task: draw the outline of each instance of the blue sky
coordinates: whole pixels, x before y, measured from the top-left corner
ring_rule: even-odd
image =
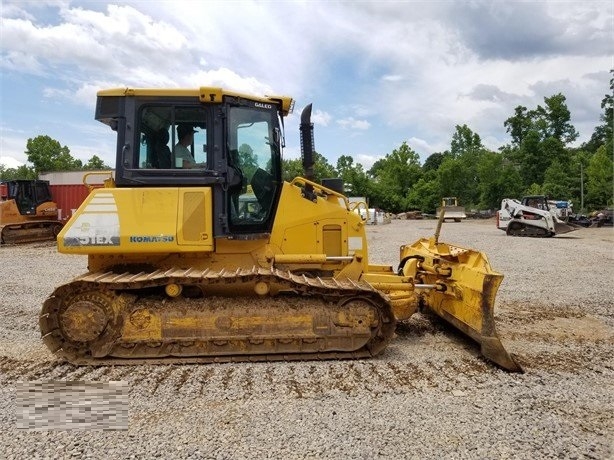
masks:
[[[518,104],[534,109],[545,98],[562,91],[572,114],[572,122],[581,135],[577,143],[588,140],[599,120],[601,99],[609,90],[609,69],[614,68],[614,10],[613,1],[342,1],[137,1],[115,2],[83,1],[1,1],[0,48],[0,162],[10,167],[26,163],[26,139],[47,134],[69,148],[72,155],[85,161],[95,154],[114,165],[114,133],[93,118],[96,90],[113,87],[195,87],[213,85],[256,94],[288,94],[296,99],[296,110],[286,121],[287,158],[299,157],[298,119],[305,104],[314,103],[315,148],[335,166],[338,156],[349,155],[366,168],[406,141],[419,154],[422,162],[432,153],[448,150],[455,125],[466,124],[480,135],[485,146],[495,149],[511,141],[503,125]]]

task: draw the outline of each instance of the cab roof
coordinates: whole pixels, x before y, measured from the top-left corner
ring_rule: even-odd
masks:
[[[285,116],[292,112],[294,104],[294,100],[288,96],[267,95],[263,96],[255,96],[250,94],[232,91],[217,87],[203,87],[190,89],[184,88],[134,88],[123,87],[102,90],[98,91],[97,97],[113,97],[121,96],[125,97],[138,96],[179,97],[198,97],[202,103],[221,103],[224,96],[237,97],[264,103],[272,103],[281,105],[281,113]]]

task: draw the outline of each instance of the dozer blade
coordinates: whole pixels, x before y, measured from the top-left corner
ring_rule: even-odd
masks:
[[[554,219],[554,224],[555,234],[563,234],[571,232],[576,230],[580,228],[579,226],[571,225],[561,221]]]
[[[496,294],[504,276],[492,270],[486,256],[481,252],[450,245],[445,243],[438,243],[433,239],[422,239],[411,245],[401,247],[401,260],[408,258],[415,258],[419,260],[416,276],[417,282],[436,287],[423,290],[421,304],[479,343],[482,355],[503,368],[515,372],[522,372],[522,368],[505,349],[496,332],[494,316],[494,306]]]

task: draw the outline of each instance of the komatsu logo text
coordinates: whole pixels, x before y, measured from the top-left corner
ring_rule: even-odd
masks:
[[[174,236],[170,235],[159,235],[157,236],[130,236],[129,243],[169,243],[174,241]]]

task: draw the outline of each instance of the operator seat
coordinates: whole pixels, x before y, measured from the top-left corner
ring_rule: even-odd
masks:
[[[170,169],[172,164],[171,159],[171,151],[168,145],[168,142],[170,138],[168,131],[162,128],[156,135],[156,141],[154,147],[154,154],[156,158],[157,162],[158,168],[163,169]]]
[[[258,168],[255,172],[251,180],[251,185],[254,193],[262,209],[268,213],[272,204],[274,198],[275,190],[274,178],[268,171]]]

